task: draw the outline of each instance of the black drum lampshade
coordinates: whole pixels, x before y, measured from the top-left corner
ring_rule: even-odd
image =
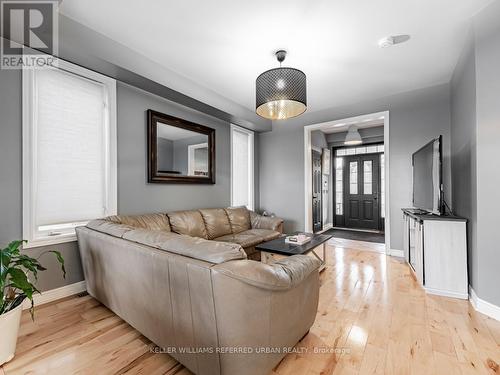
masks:
[[[295,117],[305,112],[307,108],[306,81],[306,75],[301,71],[297,69],[286,67],[279,67],[267,71],[258,76],[256,80],[256,113],[262,117],[273,120],[281,120]],[[275,53],[280,64],[286,56],[286,51],[281,50]]]

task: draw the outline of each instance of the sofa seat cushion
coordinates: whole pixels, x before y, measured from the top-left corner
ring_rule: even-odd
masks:
[[[225,210],[221,208],[215,208],[213,209],[201,209],[199,210],[203,218],[205,225],[208,237],[208,239],[212,239],[226,235],[231,234],[232,232],[230,223],[227,214]]]
[[[110,216],[104,219],[110,221],[114,223],[128,225],[133,227],[154,230],[160,230],[169,232],[171,230],[168,218],[165,213],[152,213],[154,214],[130,215],[120,215]]]
[[[180,211],[167,213],[170,223],[171,230],[176,233],[201,238],[208,239],[208,236],[203,218],[200,212],[196,210],[191,210],[187,211]]]
[[[252,247],[262,242],[262,238],[252,235],[247,235],[243,233],[237,233],[239,234],[224,235],[226,236],[219,237],[214,240],[218,241],[234,243],[241,245],[243,248]]]
[[[246,230],[251,229],[251,225],[250,214],[246,207],[233,207],[225,209],[231,226],[232,234],[237,234]]]
[[[258,236],[258,237],[262,238],[262,242],[269,241],[277,238],[281,236],[281,233],[277,231],[266,229],[252,229],[242,232],[242,234],[246,234]]]
[[[127,240],[153,247],[173,253],[191,258],[205,261],[214,264],[218,264],[233,260],[243,259],[247,258],[246,254],[239,244],[223,242],[211,241],[199,238],[162,231],[153,231],[141,229],[135,229],[124,234],[123,238]]]
[[[252,229],[237,234],[229,235],[224,236],[216,238],[216,241],[230,242],[240,244],[244,248],[252,247],[257,245],[263,242],[279,237],[280,233],[269,230],[261,229]]]

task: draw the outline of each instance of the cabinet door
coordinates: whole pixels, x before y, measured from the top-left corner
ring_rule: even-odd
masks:
[[[467,257],[467,249],[466,226],[466,222],[439,220],[430,220],[425,222],[424,226],[425,234],[425,286],[435,292],[450,296],[462,298],[468,298]]]
[[[407,262],[410,263],[409,254],[410,240],[409,235],[410,237],[409,230],[410,232],[409,221],[410,219],[408,215],[404,214],[403,215],[403,245],[404,257]]]
[[[415,270],[418,281],[424,286],[424,249],[423,230],[423,226],[420,222],[416,222],[415,227]]]

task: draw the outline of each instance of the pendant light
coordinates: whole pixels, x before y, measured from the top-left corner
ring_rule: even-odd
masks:
[[[287,52],[283,50],[278,50],[275,55],[280,64],[279,68],[271,69],[259,75],[256,80],[256,113],[262,117],[273,120],[282,120],[298,116],[306,111],[307,107],[306,88],[306,75],[301,71],[295,68],[281,67],[281,63],[284,61]]]
[[[356,125],[351,125],[348,129],[348,130],[344,143],[344,145],[357,145],[362,144],[362,139]]]

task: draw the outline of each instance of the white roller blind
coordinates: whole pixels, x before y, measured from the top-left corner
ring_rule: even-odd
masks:
[[[105,94],[104,85],[83,77],[57,69],[42,69],[35,72],[35,88],[36,107],[34,123],[34,153],[36,166],[34,182],[35,226],[41,226],[84,221],[104,216],[106,203],[106,180],[105,176],[106,140]]]
[[[232,206],[246,206],[250,209],[253,209],[253,134],[243,131],[241,131],[234,127],[232,130]]]

